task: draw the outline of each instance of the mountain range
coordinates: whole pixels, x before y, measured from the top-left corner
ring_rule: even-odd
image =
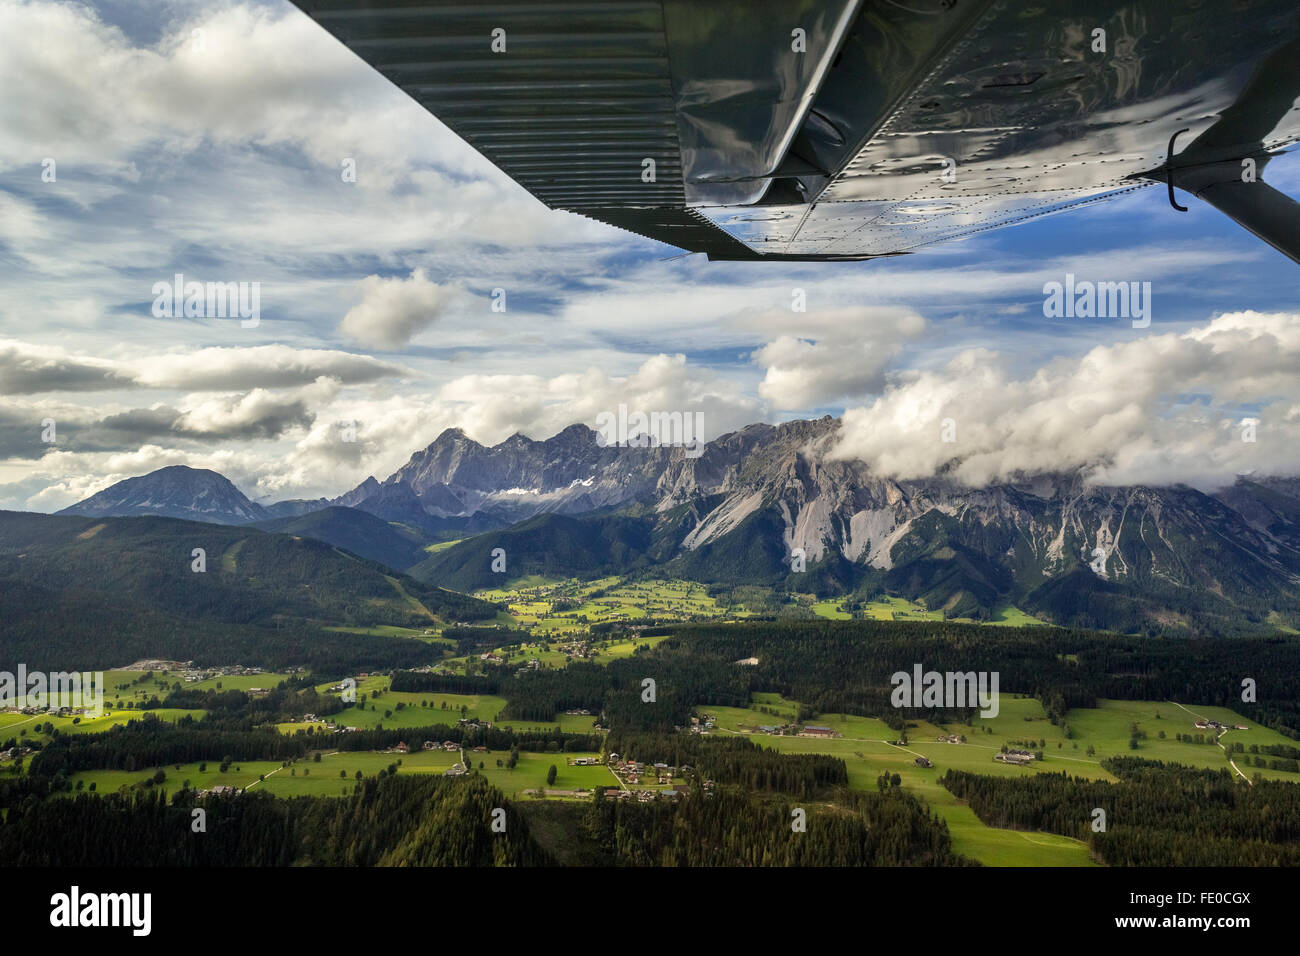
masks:
[[[541,442],[518,434],[487,447],[450,428],[381,483],[372,477],[339,498],[256,505],[216,472],[173,467],[123,481],[64,511],[89,516],[154,514],[227,524],[250,524],[323,540],[442,587],[469,591],[528,574],[589,576],[650,570],[722,585],[760,585],[826,595],[894,595],[917,600],[952,617],[988,618],[1010,604],[1057,624],[1146,633],[1250,633],[1300,626],[1300,478],[1244,478],[1213,495],[1185,486],[1097,486],[1078,473],[1028,475],[1018,481],[971,489],[943,476],[905,482],[874,475],[860,463],[829,456],[840,422],[826,419],[752,425],[696,448],[604,446],[586,426],[574,425]],[[494,549],[506,550],[506,574],[493,571]]]

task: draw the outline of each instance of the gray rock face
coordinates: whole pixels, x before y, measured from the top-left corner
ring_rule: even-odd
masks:
[[[348,505],[385,519],[432,531],[454,527],[460,536],[505,527],[546,512],[574,516],[615,510],[653,522],[657,560],[697,555],[733,566],[758,550],[769,552],[771,569],[799,549],[811,566],[825,561],[885,574],[930,597],[987,587],[988,593],[1025,593],[1068,574],[1081,574],[1097,588],[1120,586],[1144,595],[1176,593],[1225,601],[1266,615],[1272,607],[1300,606],[1300,479],[1246,478],[1213,495],[1185,487],[1100,487],[1078,474],[1048,474],[981,488],[963,486],[943,476],[902,482],[870,474],[864,464],[828,458],[840,422],[826,419],[748,426],[694,450],[680,447],[603,447],[593,430],[577,424],[542,442],[516,435],[490,448],[450,429],[381,483],[373,478],[325,505]],[[163,515],[232,524],[264,519],[268,514],[217,473],[179,467],[124,481],[66,510],[81,515]],[[275,509],[314,510],[311,502],[281,502]],[[957,578],[945,579],[944,565],[958,568]]]
[[[262,520],[268,517],[266,510],[250,500],[225,477],[214,471],[183,466],[170,466],[142,476],[124,480],[58,513],[91,516],[161,516],[233,525]]]

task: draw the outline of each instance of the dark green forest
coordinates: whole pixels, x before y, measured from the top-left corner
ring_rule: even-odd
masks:
[[[1294,866],[1300,864],[1300,788],[1291,783],[1256,778],[1249,785],[1227,769],[1194,769],[1130,756],[1105,760],[1102,765],[1119,778],[1118,784],[1048,773],[1013,778],[984,776],[949,769],[940,780],[947,789],[968,803],[980,819],[991,826],[1052,832],[1088,842],[1095,856],[1112,866]],[[1105,810],[1106,830],[1092,831],[1095,808]]]

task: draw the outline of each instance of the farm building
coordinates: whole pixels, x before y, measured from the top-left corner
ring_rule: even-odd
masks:
[[[1015,765],[1028,765],[1034,761],[1033,755],[1027,755],[1020,753],[1009,752],[1005,754],[999,753],[994,756],[994,760]]]
[[[927,757],[921,756],[915,759],[914,763],[919,767],[926,768],[930,768],[933,766],[931,761]]]
[[[813,737],[835,737],[840,735],[829,727],[809,725],[805,725],[798,736]]]

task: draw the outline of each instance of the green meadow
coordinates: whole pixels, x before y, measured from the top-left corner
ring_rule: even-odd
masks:
[[[60,717],[43,714],[25,715],[18,713],[0,713],[0,739],[6,740],[11,736],[24,740],[46,740],[50,736],[47,732],[36,733],[35,727],[52,725],[60,734],[78,734],[102,732],[118,725],[123,725],[132,720],[139,720],[149,715],[161,720],[172,722],[189,715],[196,720],[202,719],[207,711],[166,708],[156,708],[148,710],[121,709],[96,717]]]
[[[906,746],[892,744],[900,736],[877,719],[838,714],[820,714],[808,722],[840,732],[838,738],[807,738],[759,734],[756,727],[793,721],[797,704],[772,694],[756,695],[750,708],[704,707],[699,710],[716,718],[716,733],[745,734],[760,744],[785,753],[829,753],[846,760],[851,788],[871,790],[882,772],[898,773],[904,786],[924,799],[948,822],[956,851],[990,865],[1066,866],[1093,865],[1083,843],[1056,835],[994,829],[980,822],[969,808],[937,783],[947,768],[988,775],[1005,776],[1064,771],[1074,776],[1115,781],[1100,763],[1109,756],[1133,755],[1196,767],[1227,768],[1227,756],[1214,743],[1196,744],[1174,740],[1176,733],[1197,734],[1192,722],[1198,717],[1251,727],[1244,731],[1229,731],[1222,740],[1250,745],[1295,745],[1288,739],[1225,708],[1188,706],[1184,708],[1168,702],[1099,700],[1096,708],[1071,710],[1066,717],[1068,732],[1050,722],[1037,699],[1003,693],[997,717],[975,718],[971,724],[934,725],[923,721],[909,721]],[[994,761],[1002,746],[1043,751],[1044,759],[1023,768]],[[1279,771],[1257,770],[1236,759],[1245,774],[1300,782],[1300,775]],[[949,735],[966,736],[966,743],[949,744],[936,738]],[[914,761],[923,755],[934,767],[920,768]],[[1139,735],[1136,750],[1129,745],[1135,729]]]
[[[550,722],[498,720],[507,700],[499,696],[422,692],[396,692],[388,689],[392,681],[385,674],[362,678],[357,684],[357,704],[331,716],[338,725],[369,729],[380,727],[387,729],[416,728],[442,724],[453,725],[462,717],[487,721],[517,730],[549,730],[558,727],[566,733],[588,733],[597,720],[595,715],[560,715]],[[307,730],[308,724],[285,724],[280,726],[283,732],[294,733],[301,729]],[[316,685],[319,692],[326,693],[333,684]]]
[[[442,645],[455,648],[455,642],[440,636],[440,628],[424,628],[420,629],[389,625],[359,626],[338,626],[325,626],[323,630],[341,633],[350,633],[368,636],[378,636],[404,638],[424,641],[425,643]]]
[[[234,765],[222,774],[216,761],[209,761],[203,770],[198,762],[132,771],[95,770],[70,776],[73,787],[89,788],[92,782],[98,792],[115,792],[121,788],[141,786],[162,769],[166,777],[158,787],[167,794],[187,783],[200,790],[222,785],[267,792],[283,797],[303,795],[340,796],[351,793],[359,771],[363,778],[372,777],[396,764],[398,773],[444,773],[462,758],[459,752],[417,750],[406,754],[391,752],[324,752],[319,761],[307,757],[285,765],[267,761],[252,761]],[[520,753],[515,768],[507,769],[508,750],[482,753],[464,752],[473,772],[481,775],[508,796],[518,799],[531,799],[525,790],[569,790],[619,786],[614,775],[606,766],[571,766],[567,760],[581,756],[600,756],[595,754]],[[553,764],[557,771],[555,782],[546,784],[548,771]]]
[[[709,596],[706,587],[698,583],[674,579],[633,580],[615,576],[587,581],[529,576],[510,581],[504,587],[477,591],[474,596],[506,605],[516,626],[528,629],[537,637],[554,640],[586,634],[591,625],[616,622],[634,624],[645,619],[684,621],[748,616],[748,612],[741,608],[727,609]]]

